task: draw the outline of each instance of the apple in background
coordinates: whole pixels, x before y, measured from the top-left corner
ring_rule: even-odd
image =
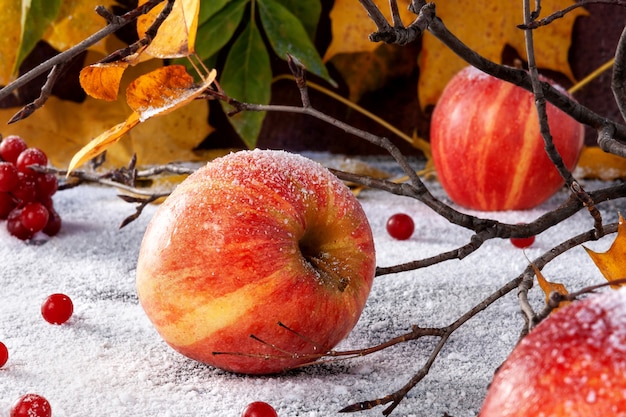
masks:
[[[480,417],[525,417],[534,416],[557,417],[590,417],[601,416],[626,417],[626,289],[591,296],[581,301],[575,302],[553,313],[526,336],[516,347],[496,374],[484,402]]]
[[[452,201],[467,208],[484,211],[518,210],[533,208],[551,197],[564,183],[561,177],[544,150],[544,143],[540,130],[533,94],[519,87],[486,74],[473,67],[466,67],[454,76],[443,91],[432,115],[430,137],[433,161],[442,186]],[[565,164],[571,170],[576,166],[584,141],[584,130],[582,125],[548,102],[546,111],[553,141]]]
[[[136,275],[136,283],[139,300],[147,315],[164,340],[177,351],[193,359],[233,372],[252,374],[268,374],[281,372],[313,360],[311,355],[324,354],[345,337],[357,323],[370,291],[375,271],[375,254],[372,232],[362,207],[347,187],[324,167],[304,157],[281,151],[254,150],[237,152],[210,162],[183,181],[158,209],[147,228],[140,250]]]

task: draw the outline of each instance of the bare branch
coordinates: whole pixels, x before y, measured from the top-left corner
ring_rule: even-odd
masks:
[[[605,4],[621,6],[626,6],[626,1],[622,0],[577,0],[577,2],[561,10],[557,11],[546,17],[538,20],[536,20],[539,14],[538,11],[533,13],[532,18],[530,22],[518,25],[518,28],[523,29],[536,29],[540,27],[545,26],[560,18],[565,17],[570,12],[578,8],[593,4]]]

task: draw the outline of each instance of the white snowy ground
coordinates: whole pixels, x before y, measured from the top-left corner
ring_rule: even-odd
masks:
[[[45,396],[51,403],[54,417],[123,416],[135,417],[199,416],[239,417],[242,407],[257,399],[273,404],[280,417],[337,415],[337,411],[351,403],[383,397],[404,385],[422,365],[437,342],[433,337],[402,344],[363,358],[315,366],[280,376],[258,377],[235,375],[189,360],[169,348],[153,329],[136,300],[134,285],[136,259],[143,233],[155,207],[149,207],[139,219],[120,231],[118,224],[135,210],[133,205],[123,202],[112,188],[85,186],[57,193],[53,200],[64,222],[61,234],[38,244],[27,244],[9,236],[2,223],[0,230],[0,340],[9,348],[10,360],[0,371],[0,416],[8,417],[12,402],[23,394],[31,392]],[[590,215],[582,212],[537,237],[535,245],[525,251],[514,248],[508,241],[492,240],[462,261],[451,261],[425,269],[377,278],[360,323],[338,349],[365,348],[406,332],[414,325],[429,327],[447,325],[524,270],[528,262],[564,240],[592,228]],[[409,393],[392,415],[441,417],[446,413],[455,417],[476,416],[495,368],[506,358],[518,338],[522,321],[514,291],[454,332],[426,378]],[[434,255],[466,244],[472,234],[449,224],[422,204],[407,198],[368,189],[359,197],[370,220],[376,240],[378,266],[387,266]],[[573,291],[604,280],[582,248],[576,248],[549,264],[543,271],[547,279],[564,283]],[[50,325],[40,317],[40,304],[50,293],[66,292],[74,301],[75,313],[68,323],[60,326]],[[407,212],[416,222],[416,232],[409,241],[394,241],[385,232],[386,218],[396,212]],[[531,221],[566,198],[561,193],[541,207],[530,211],[480,214],[513,223]],[[601,206],[606,221],[616,221],[619,208],[612,202]],[[586,246],[598,251],[606,251],[614,238],[614,234]],[[384,405],[354,415],[381,416]],[[538,288],[532,290],[534,304],[540,308],[543,296]],[[434,193],[445,198],[437,183],[430,185]],[[377,160],[382,169],[394,166]],[[602,183],[587,183],[588,188],[600,187]]]

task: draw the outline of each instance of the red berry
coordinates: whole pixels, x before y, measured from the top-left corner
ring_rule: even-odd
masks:
[[[19,200],[24,203],[29,202],[36,201],[37,197],[37,193],[36,184],[34,178],[28,175],[18,171],[18,184],[12,192],[13,196]]]
[[[0,368],[1,368],[7,363],[9,355],[8,352],[8,350],[5,344],[1,342],[0,343]]]
[[[60,215],[51,207],[48,208],[49,214],[48,224],[44,227],[43,231],[46,235],[51,236],[55,236],[60,231],[62,223]]]
[[[42,315],[45,320],[52,324],[63,324],[70,318],[73,312],[73,304],[70,298],[64,294],[57,293],[49,296],[42,305],[41,310]]]
[[[34,233],[43,230],[47,224],[49,219],[49,212],[43,204],[36,202],[27,203],[23,208],[21,215],[21,223],[29,230]]]
[[[398,213],[391,216],[388,220],[386,224],[386,228],[390,236],[396,239],[401,240],[405,240],[410,238],[413,233],[415,228],[414,223],[412,219],[409,215],[402,213]]]
[[[11,235],[16,237],[22,240],[28,240],[33,237],[34,233],[29,230],[22,224],[21,219],[21,214],[22,210],[18,208],[14,208],[9,214],[7,220],[7,229]]]
[[[518,248],[523,249],[529,247],[533,244],[535,240],[535,236],[529,236],[531,237],[519,238],[511,238],[510,241],[512,245]],[[523,225],[523,223],[518,223],[518,225]]]
[[[13,196],[9,193],[4,192],[0,192],[0,219],[7,219],[11,211],[15,208],[17,204]]]
[[[531,237],[521,238],[511,238],[510,240],[513,245],[518,248],[526,248],[531,246],[535,241],[535,236],[529,236]]]
[[[270,404],[260,401],[256,401],[258,402],[253,402],[246,406],[246,407],[242,412],[241,417],[278,417],[278,415],[274,408]]]
[[[49,402],[42,396],[35,394],[25,394],[16,401],[11,409],[10,417],[50,417],[52,414]]]
[[[36,176],[36,186],[38,198],[41,199],[45,197],[50,197],[55,194],[58,188],[58,182],[57,178],[54,174],[50,173],[44,173]]]
[[[35,165],[46,166],[48,162],[47,157],[43,151],[37,148],[28,148],[19,155],[15,164],[18,170],[19,171],[28,175],[36,175],[36,172],[29,168],[31,165]]]
[[[11,163],[15,163],[18,157],[23,151],[27,149],[27,144],[23,139],[18,136],[13,135],[5,138],[0,142],[0,156],[3,160]]]
[[[18,172],[16,168],[12,163],[6,162],[0,162],[0,192],[9,192],[13,190],[18,184]]]

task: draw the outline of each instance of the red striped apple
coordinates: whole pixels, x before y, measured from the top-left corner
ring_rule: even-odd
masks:
[[[210,162],[183,181],[158,209],[147,228],[139,254],[136,276],[138,298],[147,315],[164,340],[177,351],[193,359],[233,372],[253,374],[271,374],[290,369],[312,360],[331,349],[349,333],[359,319],[372,285],[375,269],[375,253],[372,233],[364,211],[349,189],[336,177],[319,164],[304,157],[280,151],[239,151]]]
[[[626,417],[626,289],[591,296],[584,300],[575,302],[553,313],[526,336],[516,347],[496,374],[484,402],[480,417],[525,417],[534,416],[557,417],[591,417],[599,416]]]
[[[542,203],[554,194],[563,184],[563,180],[545,152],[533,94],[519,87],[486,74],[473,67],[466,67],[453,77],[444,90],[432,114],[430,137],[433,161],[442,186],[452,201],[467,208],[484,211],[518,210],[532,208]],[[553,141],[565,164],[570,170],[574,168],[578,160],[584,141],[583,126],[548,102],[547,115]]]

